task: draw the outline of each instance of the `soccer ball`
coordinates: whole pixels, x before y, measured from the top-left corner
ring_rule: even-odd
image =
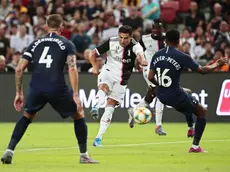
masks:
[[[152,115],[151,111],[147,108],[143,107],[138,107],[140,108],[137,108],[134,112],[133,116],[135,123],[140,124],[145,124],[147,123],[151,120],[152,116]]]

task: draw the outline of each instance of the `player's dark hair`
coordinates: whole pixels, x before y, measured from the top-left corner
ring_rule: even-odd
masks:
[[[180,35],[179,31],[174,29],[170,30],[169,29],[166,33],[166,38],[167,42],[172,42],[170,43],[178,44],[179,43]]]
[[[63,21],[63,19],[61,15],[57,14],[51,14],[53,15],[49,15],[47,18],[47,24],[49,28],[56,28],[54,29],[60,28]]]
[[[128,25],[124,25],[119,28],[119,33],[128,33],[131,37],[132,33],[132,27]]]

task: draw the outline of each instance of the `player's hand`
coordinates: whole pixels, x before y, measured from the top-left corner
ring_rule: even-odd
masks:
[[[77,107],[77,111],[80,115],[81,114],[83,113],[83,107],[81,102],[79,96],[74,94],[73,97],[75,103],[76,103]]]
[[[95,75],[99,75],[99,73],[100,73],[98,68],[97,67],[93,67],[92,69],[92,73]]]
[[[23,106],[24,102],[24,97],[23,93],[18,94],[18,92],[15,97],[14,104],[15,110],[18,112],[20,112]]]
[[[228,62],[228,59],[225,57],[219,59],[215,62],[219,64],[219,68],[220,67],[224,65]]]

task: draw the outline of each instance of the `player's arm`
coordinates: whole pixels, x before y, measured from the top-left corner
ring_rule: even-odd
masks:
[[[97,74],[99,74],[99,70],[96,63],[96,57],[100,55],[105,53],[105,52],[109,51],[109,44],[110,40],[105,41],[103,44],[102,44],[96,48],[90,53],[89,54],[89,60],[92,66],[93,66],[93,70],[92,73]]]
[[[150,81],[154,84],[158,86],[159,84],[156,79],[155,74],[156,76],[155,70],[154,70],[150,68],[148,76],[149,81]]]
[[[29,63],[29,61],[27,59],[23,58],[21,58],[19,62],[17,68],[16,66],[15,75],[16,90],[16,94],[21,95],[23,94],[22,85],[23,75],[24,71],[27,67]]]
[[[67,57],[67,61],[69,73],[69,77],[71,86],[73,91],[73,94],[78,96],[78,80],[79,80],[77,68],[76,55],[68,55]]]
[[[154,84],[158,86],[159,84],[156,79],[155,74],[156,76],[155,68],[154,70],[155,67],[153,62],[154,60],[154,58],[155,54],[152,58],[150,66],[150,68],[148,76],[149,81],[150,81]]]
[[[209,73],[215,70],[215,69],[224,65],[227,63],[227,58],[222,58],[218,60],[214,63],[211,65],[206,66],[202,66],[195,62],[190,56],[186,55],[185,54],[184,60],[185,58],[185,63],[184,67],[191,69],[193,71],[195,71],[201,74],[204,74]]]
[[[142,46],[138,43],[137,44],[133,46],[133,51],[136,55],[137,64],[139,64],[141,66],[147,66],[148,64],[148,62],[146,60]]]

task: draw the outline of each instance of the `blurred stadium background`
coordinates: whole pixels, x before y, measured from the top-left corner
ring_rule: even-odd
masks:
[[[14,122],[20,117],[21,113],[16,113],[13,107],[13,100],[15,95],[14,72],[22,53],[33,40],[46,34],[45,27],[45,17],[50,14],[57,13],[62,15],[65,19],[64,28],[62,35],[73,42],[77,49],[78,67],[80,74],[80,95],[85,108],[86,118],[89,123],[89,152],[97,159],[101,161],[102,165],[92,167],[78,166],[78,152],[75,148],[76,144],[73,134],[73,129],[69,119],[64,123],[53,123],[64,121],[48,106],[39,114],[36,121],[30,127],[27,134],[19,145],[15,158],[15,164],[11,166],[0,166],[0,172],[45,171],[99,171],[103,170],[116,171],[144,171],[175,172],[179,171],[230,172],[229,146],[230,138],[229,130],[230,114],[230,67],[230,0],[122,0],[44,0],[1,0],[0,7],[0,153],[4,152],[14,126]],[[165,137],[160,137],[154,134],[154,125],[150,124],[136,127],[131,130],[126,123],[128,118],[126,109],[137,104],[145,93],[147,87],[141,74],[137,72],[131,77],[122,107],[115,112],[112,124],[105,137],[104,149],[97,149],[90,146],[99,126],[88,114],[88,110],[92,105],[96,91],[96,77],[91,75],[91,66],[87,58],[89,51],[107,39],[116,35],[120,25],[127,24],[132,26],[134,38],[138,41],[143,34],[150,33],[153,20],[161,18],[166,29],[177,28],[181,34],[180,50],[188,54],[202,65],[210,64],[222,57],[228,57],[229,63],[218,69],[214,73],[203,76],[185,70],[181,80],[183,86],[192,89],[194,95],[209,111],[208,122],[202,145],[210,153],[203,155],[188,155],[187,150],[191,144],[191,140],[186,138],[187,127],[185,123],[174,123],[184,121],[184,117],[169,107],[164,110],[164,127],[169,134]],[[32,65],[26,71],[27,73],[24,78],[24,94],[28,87]],[[105,57],[97,57],[98,66],[102,67]]]

